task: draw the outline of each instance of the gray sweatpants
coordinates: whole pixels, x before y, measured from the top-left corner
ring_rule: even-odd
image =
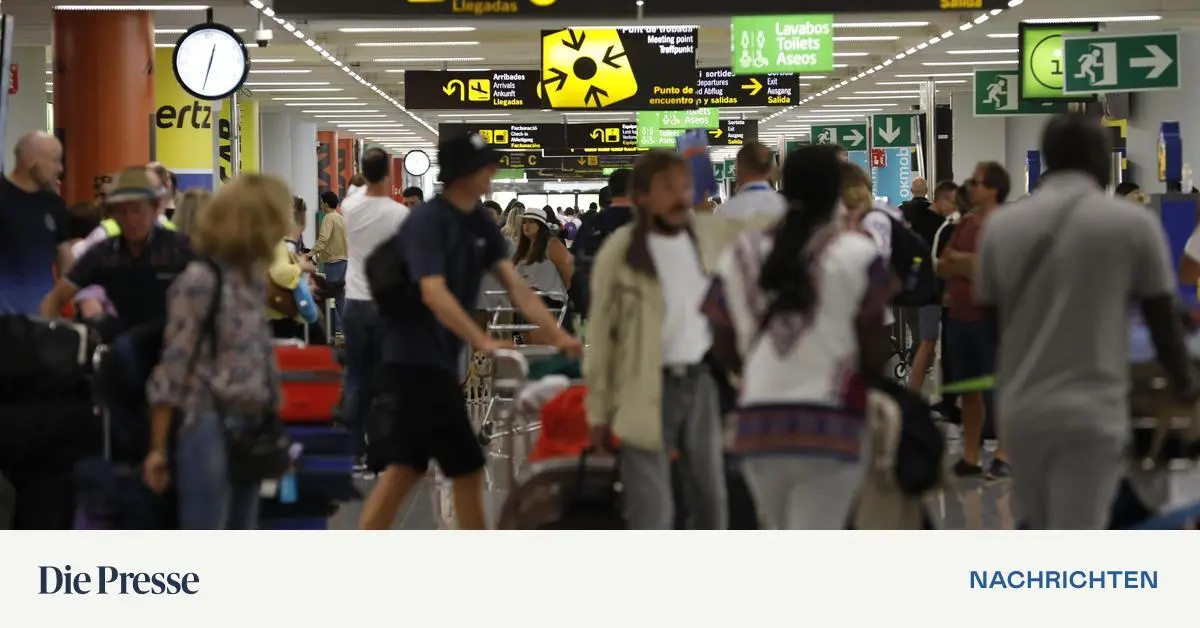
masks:
[[[1070,429],[1039,426],[1026,430],[1019,420],[1016,425],[1007,426],[1002,418],[1002,441],[1012,467],[1012,487],[1014,503],[1019,515],[1035,530],[1103,530],[1109,525],[1113,503],[1126,467],[1125,449],[1128,439],[1107,434],[1098,429]]]
[[[727,494],[724,477],[723,441],[717,390],[710,371],[703,364],[679,369],[667,369],[663,371],[662,416],[663,447],[658,450],[639,449],[624,445],[620,446],[619,460],[629,529],[642,530],[667,530],[673,528],[674,504],[672,492],[670,454],[676,448],[682,456],[681,477],[689,520],[688,529],[721,530],[728,528]]]
[[[822,457],[796,455],[750,456],[743,461],[743,472],[754,498],[763,529],[788,530],[840,530],[845,528],[858,488],[862,484],[864,473],[861,463]]]

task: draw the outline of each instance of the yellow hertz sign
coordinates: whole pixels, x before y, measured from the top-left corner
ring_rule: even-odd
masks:
[[[632,97],[638,92],[638,85],[617,29],[593,29],[581,30],[567,29],[542,37],[542,81],[545,96],[549,100],[551,108],[566,109],[603,108]]]

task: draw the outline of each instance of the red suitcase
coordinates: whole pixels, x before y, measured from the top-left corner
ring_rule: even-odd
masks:
[[[278,344],[274,349],[281,375],[282,401],[278,416],[284,423],[327,423],[332,421],[340,403],[342,387],[342,368],[335,358],[332,348],[327,346],[303,346]]]

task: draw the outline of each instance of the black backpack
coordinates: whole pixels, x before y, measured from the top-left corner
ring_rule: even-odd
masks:
[[[893,298],[892,304],[905,307],[918,307],[934,303],[937,292],[937,286],[930,246],[922,237],[902,222],[882,210],[876,210],[886,215],[892,226],[890,268],[901,281],[901,292]]]
[[[376,248],[367,259],[365,269],[370,291],[379,313],[387,321],[402,321],[408,319],[422,307],[421,297],[418,284],[412,280],[404,253],[403,235],[407,220],[396,233]]]

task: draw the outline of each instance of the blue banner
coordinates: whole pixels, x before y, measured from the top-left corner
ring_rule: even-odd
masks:
[[[876,197],[885,197],[890,205],[897,206],[912,198],[911,186],[913,177],[912,150],[907,148],[882,149],[884,153],[884,163],[882,167],[877,167],[872,170],[872,175],[874,186],[874,193]]]
[[[869,153],[866,151],[848,151],[848,158],[849,162],[854,164],[861,168],[865,172],[870,172],[869,157]]]

